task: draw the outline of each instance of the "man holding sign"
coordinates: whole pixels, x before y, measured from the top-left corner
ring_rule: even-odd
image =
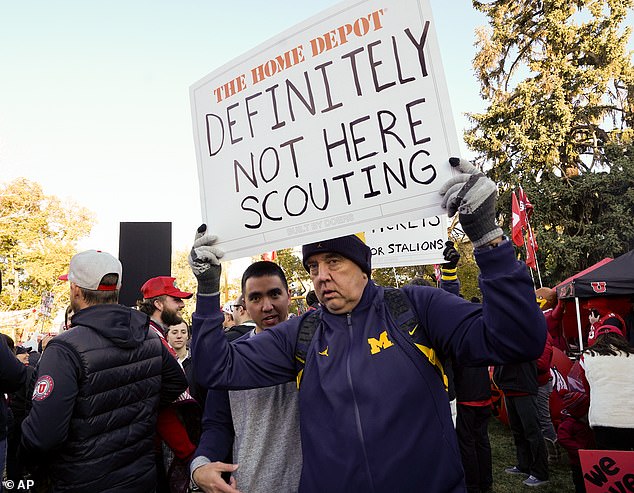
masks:
[[[419,286],[405,286],[397,297],[402,301],[400,311],[386,299],[389,291],[371,282],[371,250],[353,235],[303,245],[303,264],[309,272],[322,307],[312,336],[306,339],[304,323],[308,316],[296,317],[255,337],[229,345],[223,335],[219,307],[220,251],[215,245],[216,239],[200,227],[190,255],[190,265],[198,280],[197,308],[193,316],[193,358],[200,383],[211,388],[239,389],[271,386],[297,379],[299,386],[300,425],[304,461],[299,492],[465,492],[464,477],[444,380],[441,358],[448,356],[463,365],[482,366],[535,359],[542,353],[546,334],[544,318],[534,300],[533,286],[524,264],[516,260],[512,244],[502,237],[502,232],[495,222],[496,185],[466,161],[452,157],[450,164],[461,172],[441,187],[442,204],[451,216],[459,211],[462,228],[472,241],[480,271],[480,285],[484,299],[481,307],[438,289]],[[229,486],[223,491],[238,491]]]
[[[449,167],[438,166],[459,147],[437,44],[431,9],[426,0],[347,0],[293,27],[217,69],[191,86],[192,118],[197,157],[203,219],[216,236],[227,260],[356,232],[442,215],[437,190],[452,175]],[[420,253],[443,249],[436,244],[416,244]],[[400,255],[412,249],[399,248]]]

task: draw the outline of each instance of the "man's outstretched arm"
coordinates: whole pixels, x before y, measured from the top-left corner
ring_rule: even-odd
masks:
[[[221,251],[215,245],[217,238],[207,233],[206,226],[202,225],[198,230],[189,258],[191,268],[198,281],[196,310],[192,318],[192,342],[191,346],[195,380],[206,388],[231,389],[235,390],[270,386],[294,380],[296,373],[294,354],[297,335],[298,322],[285,322],[254,337],[231,344],[227,341],[222,328],[223,315],[220,310],[219,283],[221,270],[220,265]]]

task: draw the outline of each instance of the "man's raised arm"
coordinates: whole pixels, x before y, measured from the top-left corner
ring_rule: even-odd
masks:
[[[236,390],[269,386],[287,382],[295,378],[294,350],[297,332],[295,323],[292,330],[282,330],[270,329],[253,338],[230,345],[224,334],[222,326],[223,316],[220,309],[219,291],[221,268],[220,263],[223,253],[215,244],[218,238],[208,233],[205,224],[198,228],[188,261],[198,282],[196,310],[192,318],[192,341],[191,346],[195,380],[206,388],[215,388]]]

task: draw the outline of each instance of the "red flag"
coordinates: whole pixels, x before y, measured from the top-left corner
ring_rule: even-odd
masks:
[[[538,249],[538,247],[535,236],[533,231],[529,228],[527,236],[526,245],[527,256],[526,257],[526,265],[532,269],[536,269],[537,265],[536,256],[536,252]]]
[[[277,257],[276,251],[269,251],[271,252],[266,252],[261,254],[261,260],[266,261],[275,261]]]
[[[439,282],[441,278],[441,269],[439,264],[435,264],[433,265],[434,269],[434,274],[437,282]]]
[[[524,244],[523,232],[523,228],[525,224],[522,219],[522,215],[519,204],[518,199],[515,193],[516,192],[512,192],[512,239],[515,245],[520,246]]]
[[[526,224],[530,218],[533,212],[534,207],[527,197],[521,186],[519,187],[518,198],[519,202],[520,210],[525,216],[524,220],[524,224]]]
[[[535,252],[536,251],[538,250],[538,245],[537,243],[535,234],[532,228],[529,225],[528,230],[528,238]]]

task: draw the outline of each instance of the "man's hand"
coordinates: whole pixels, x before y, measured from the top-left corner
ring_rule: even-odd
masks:
[[[456,269],[457,265],[460,258],[460,254],[455,248],[453,241],[445,241],[445,248],[443,251],[443,256],[447,263],[443,264],[442,269]]]
[[[497,187],[495,183],[478,170],[469,162],[463,159],[453,157],[448,160],[452,167],[456,168],[462,173],[449,179],[440,189],[440,193],[443,197],[441,206],[446,209],[450,218],[458,211],[460,222],[464,231],[471,241],[474,247],[480,247],[500,238],[503,233],[495,221]]]
[[[217,294],[219,290],[221,269],[220,260],[225,253],[215,245],[217,237],[208,233],[206,225],[202,224],[197,230],[194,243],[188,257],[188,262],[198,282],[198,294],[207,295]]]
[[[240,493],[237,488],[236,479],[232,476],[228,485],[221,475],[224,472],[233,472],[238,468],[238,464],[230,464],[219,462],[212,462],[194,470],[192,477],[195,483],[206,493]]]

